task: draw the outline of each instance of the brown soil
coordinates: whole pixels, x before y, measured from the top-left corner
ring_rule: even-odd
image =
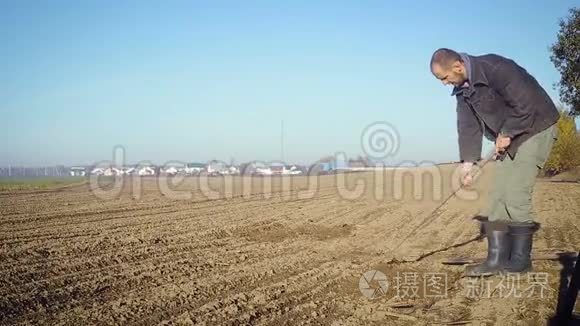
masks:
[[[99,199],[86,184],[53,191],[0,193],[0,324],[205,324],[210,325],[271,324],[356,325],[366,324],[419,325],[446,324],[461,321],[475,325],[492,324],[544,325],[555,309],[562,266],[557,260],[535,261],[535,272],[547,273],[548,280],[542,297],[538,294],[530,298],[501,295],[500,276],[488,279],[494,291],[490,297],[467,295],[474,283],[462,276],[464,266],[442,265],[441,261],[458,256],[479,258],[485,255],[485,241],[477,241],[478,227],[471,219],[485,203],[493,169],[489,164],[473,190],[478,195],[476,199],[453,198],[434,214],[430,214],[451,192],[452,166],[439,166],[440,182],[425,178],[423,184],[414,184],[411,172],[400,180],[401,170],[390,171],[381,179],[371,173],[319,177],[210,179],[210,188],[219,190],[208,197],[196,178],[188,178],[174,188],[187,198],[180,199],[160,191],[155,178],[143,178],[140,192],[128,178],[120,195],[109,199]],[[555,183],[539,180],[533,199],[541,227],[534,244],[534,254],[550,254],[556,251],[577,251],[580,246],[580,183]],[[359,289],[360,277],[368,270],[377,270],[386,275],[390,286],[384,295],[369,300]],[[447,279],[446,296],[433,298],[425,296],[425,273],[444,273]],[[408,276],[412,282],[412,273],[417,273],[417,296],[395,296],[396,277]],[[360,197],[352,194],[357,180],[367,184]],[[529,286],[530,273],[521,276],[522,290]]]

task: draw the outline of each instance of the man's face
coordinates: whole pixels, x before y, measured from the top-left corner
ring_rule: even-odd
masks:
[[[438,79],[445,85],[451,85],[459,87],[465,83],[467,79],[465,67],[463,63],[458,60],[449,66],[443,66],[437,63],[434,63],[431,68],[434,76]]]

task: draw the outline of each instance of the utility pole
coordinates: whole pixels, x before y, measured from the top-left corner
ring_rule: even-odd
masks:
[[[281,120],[281,161],[284,162],[284,120]]]

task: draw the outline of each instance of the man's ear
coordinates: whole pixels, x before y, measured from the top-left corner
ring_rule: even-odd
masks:
[[[464,67],[463,63],[459,61],[455,61],[452,65],[452,71],[456,73],[462,73],[464,68]]]

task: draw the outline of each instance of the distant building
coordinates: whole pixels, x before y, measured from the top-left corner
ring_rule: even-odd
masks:
[[[206,170],[206,165],[202,163],[187,163],[185,168],[184,170],[185,174],[190,175],[198,175],[202,172]]]
[[[87,170],[85,167],[75,166],[69,168],[69,175],[72,176],[86,176],[87,172]]]
[[[227,167],[225,163],[220,161],[215,160],[211,161],[210,161],[208,165],[206,166],[206,170],[209,175],[214,175],[214,176],[223,174],[227,174],[224,172],[227,171]]]
[[[269,167],[272,175],[280,175],[284,174],[285,168],[284,164],[275,162],[276,163],[272,163]]]
[[[104,170],[104,176],[116,176],[121,175],[121,170],[118,169],[114,167],[111,167]]]
[[[179,172],[177,168],[173,166],[166,168],[164,171],[165,174],[171,176],[175,176]]]
[[[156,175],[156,171],[153,167],[147,166],[143,167],[142,167],[137,170],[137,174],[140,176],[152,176]]]
[[[105,171],[105,169],[101,168],[95,168],[89,172],[91,173],[89,174],[93,175],[100,176],[104,175]]]
[[[238,175],[240,174],[240,170],[235,166],[234,165],[230,165],[229,167],[228,165],[226,172],[230,175]]]
[[[131,175],[135,174],[136,170],[135,167],[124,167],[120,170],[122,175]]]
[[[350,159],[348,162],[348,166],[351,168],[365,168],[369,166],[368,162],[364,160],[360,159]]]
[[[242,174],[247,175],[254,175],[261,174],[257,171],[262,171],[268,168],[266,166],[263,162],[255,161],[251,161],[253,162],[244,163],[240,164],[240,170]]]

